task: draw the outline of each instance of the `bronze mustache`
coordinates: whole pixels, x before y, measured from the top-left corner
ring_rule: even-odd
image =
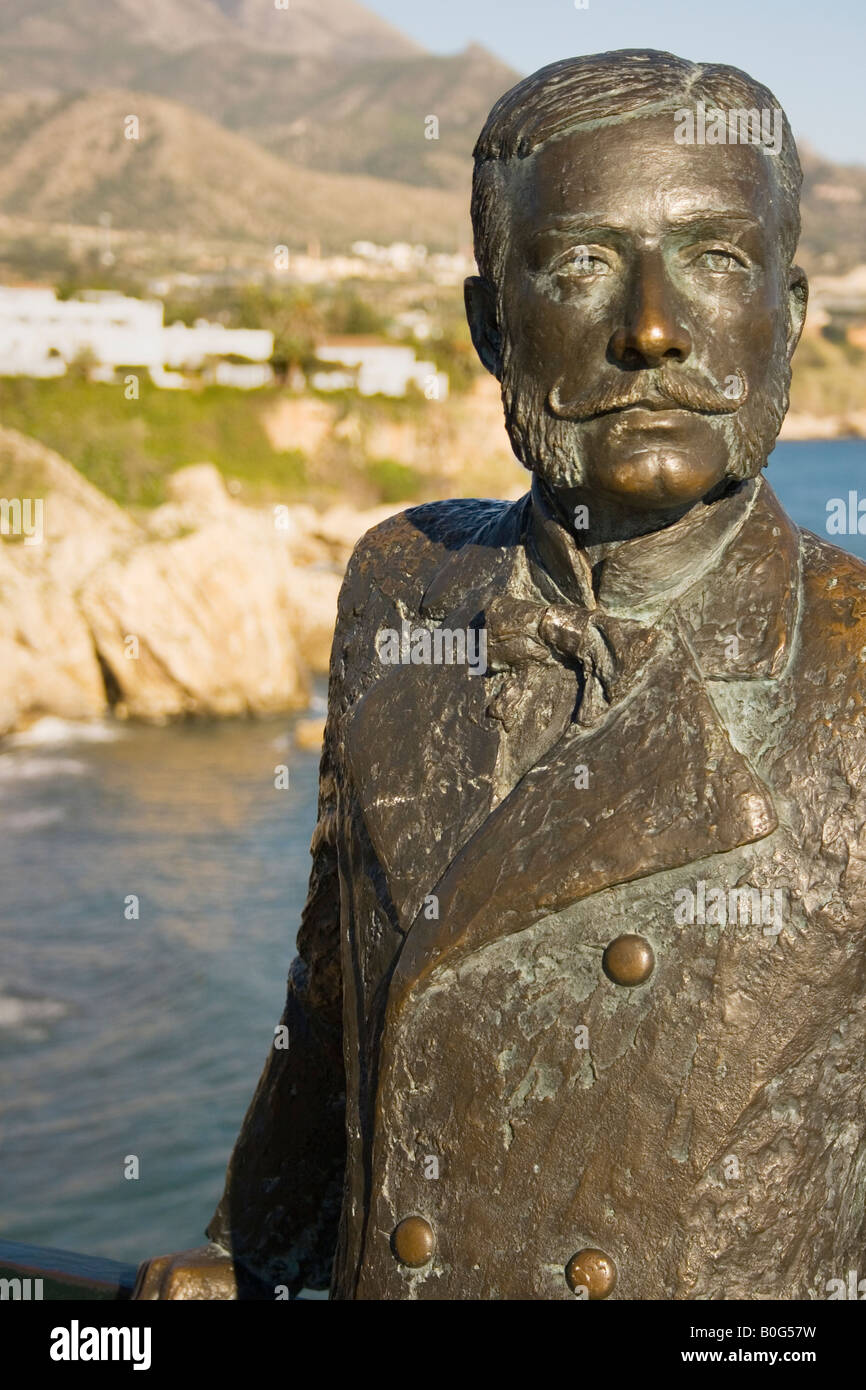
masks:
[[[560,382],[556,383],[548,394],[547,403],[552,414],[560,418],[579,422],[637,406],[653,409],[678,408],[709,415],[726,415],[735,413],[744,403],[748,395],[747,383],[742,375],[737,373],[741,389],[736,398],[729,397],[719,388],[697,378],[662,372],[652,376],[636,378],[629,385],[619,382],[564,402],[560,396]]]

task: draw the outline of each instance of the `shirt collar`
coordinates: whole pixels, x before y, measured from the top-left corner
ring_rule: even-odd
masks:
[[[652,621],[716,565],[719,558],[745,524],[758,498],[758,480],[748,479],[713,504],[698,503],[679,523],[621,543],[593,569],[577,536],[562,522],[544,485],[533,475],[528,551],[535,581],[544,593],[549,590],[551,580],[559,592],[556,597],[592,608],[599,606],[616,615]]]
[[[569,531],[537,501],[538,487],[491,518],[434,571],[421,603],[421,612],[434,619],[469,620],[493,595],[506,592],[525,599],[535,594],[548,603],[572,602],[652,624],[668,619],[675,624],[706,678],[723,680],[776,679],[783,675],[795,646],[801,593],[799,533],[764,478],[752,479],[699,514],[702,524],[686,531],[678,527],[623,543],[602,568],[596,593],[587,559]]]

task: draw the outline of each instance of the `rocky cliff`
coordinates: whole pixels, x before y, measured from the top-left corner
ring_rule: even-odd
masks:
[[[343,507],[319,515],[308,506],[247,507],[230,498],[216,469],[205,463],[184,468],[170,478],[169,502],[153,511],[130,516],[89,484],[60,456],[15,431],[0,429],[0,736],[21,728],[42,715],[88,720],[107,714],[157,721],[186,716],[256,715],[301,708],[308,704],[312,675],[326,672],[341,573],[356,538],[395,507],[361,513]],[[27,527],[18,524],[17,503],[25,503]]]

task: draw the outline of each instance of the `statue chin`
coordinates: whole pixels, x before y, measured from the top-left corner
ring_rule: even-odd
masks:
[[[611,504],[617,504],[629,510],[663,511],[692,504],[706,496],[725,477],[727,460],[717,461],[685,455],[665,449],[656,449],[627,457],[608,460],[594,460],[586,467],[586,489]]]
[[[585,491],[630,511],[664,511],[689,506],[704,497],[723,480],[730,468],[730,443],[706,418],[680,411],[658,413],[628,410],[618,417],[605,417],[588,425],[580,445]]]

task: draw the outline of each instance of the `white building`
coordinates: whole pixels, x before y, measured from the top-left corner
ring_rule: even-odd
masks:
[[[462,253],[430,253],[424,244],[394,243],[386,247],[369,241],[357,241],[350,247],[355,257],[385,272],[404,274],[416,272],[440,285],[454,285],[476,271],[474,259]]]
[[[426,245],[397,242],[384,246],[368,241],[357,241],[351,245],[352,254],[365,260],[372,261],[393,271],[406,272],[422,266],[426,261],[428,253]]]
[[[432,336],[432,322],[429,314],[423,308],[403,311],[394,316],[393,325],[401,334],[410,335],[421,342],[428,339]]]
[[[200,368],[207,358],[225,358],[231,356],[245,358],[250,364],[267,362],[273,352],[273,334],[267,330],[230,329],[220,324],[200,319],[191,327],[181,322],[176,322],[162,329],[163,361],[165,365],[175,367]]]
[[[246,364],[256,364],[256,385],[270,379],[270,370],[264,366],[273,353],[273,334],[265,330],[230,329],[201,319],[191,327],[181,323],[164,325],[164,305],[158,300],[143,301],[111,292],[90,292],[74,299],[58,300],[54,289],[38,287],[0,288],[0,375],[45,377],[62,375],[70,363],[85,352],[97,363],[99,379],[106,379],[116,367],[144,367],[158,386],[184,384],[166,368],[200,369],[209,359],[244,358]],[[250,385],[254,379],[248,374],[241,384]]]
[[[327,340],[316,347],[317,360],[334,364],[337,370],[315,372],[311,378],[312,388],[323,391],[355,389],[364,397],[379,394],[394,397],[404,396],[410,383],[414,383],[430,399],[442,400],[448,395],[448,375],[437,370],[433,362],[416,360],[414,349],[410,346],[385,342],[381,339],[348,336]]]
[[[257,389],[269,384],[274,376],[268,363],[245,362],[241,363],[221,361],[216,363],[213,375],[216,384],[242,389]]]

